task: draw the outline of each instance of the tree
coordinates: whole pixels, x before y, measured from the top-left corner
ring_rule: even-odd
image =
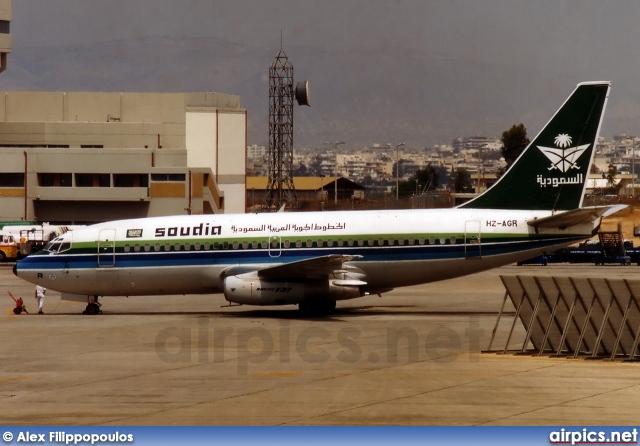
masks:
[[[301,163],[300,163],[297,168],[296,167],[293,171],[293,175],[296,176],[307,176],[308,172],[308,170],[305,164]]]
[[[403,177],[404,171],[405,170],[403,166],[403,164],[409,162],[403,159],[401,159],[396,163],[394,162],[392,169],[392,176],[396,177],[397,174],[400,178]],[[398,174],[395,172],[398,171]]]
[[[616,178],[617,172],[618,174],[617,167],[612,163],[610,163],[608,167],[608,171],[606,176],[607,180],[607,187],[611,189],[616,189]]]
[[[439,174],[438,169],[430,164],[423,169],[417,170],[409,180],[399,182],[399,196],[404,197],[412,195],[418,191],[429,191],[434,190],[438,187]]]
[[[323,161],[323,159],[321,155],[317,154],[312,159],[307,169],[307,174],[312,175],[310,176],[316,175],[316,176],[321,174],[322,172],[321,166]]]
[[[455,173],[454,182],[454,188],[455,192],[473,192],[473,184],[469,172],[464,168],[458,168]]]
[[[501,149],[502,154],[507,164],[505,171],[506,171],[522,152],[530,142],[530,141],[527,135],[527,130],[521,122],[518,126],[514,124],[508,131],[503,132],[501,140],[503,145]]]
[[[426,191],[435,190],[438,186],[439,174],[435,166],[429,164],[423,169],[417,170],[414,175],[414,180],[426,185]]]

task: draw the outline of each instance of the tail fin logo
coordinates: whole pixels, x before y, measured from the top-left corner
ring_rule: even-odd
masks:
[[[557,148],[553,148],[538,146],[537,147],[548,159],[552,163],[548,170],[559,170],[563,173],[565,173],[570,169],[580,169],[576,162],[591,144],[587,144],[574,147],[570,147],[572,140],[571,136],[567,134],[560,134],[555,138],[554,143]]]

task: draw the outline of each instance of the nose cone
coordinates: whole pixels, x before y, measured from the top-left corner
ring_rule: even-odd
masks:
[[[16,262],[13,267],[12,269],[13,273],[13,274],[17,276],[17,266],[18,262]]]

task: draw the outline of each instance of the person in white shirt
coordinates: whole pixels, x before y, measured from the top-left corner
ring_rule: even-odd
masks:
[[[45,298],[46,288],[39,285],[36,286],[35,298],[37,299],[38,303],[38,314],[45,314],[43,313],[43,309]]]

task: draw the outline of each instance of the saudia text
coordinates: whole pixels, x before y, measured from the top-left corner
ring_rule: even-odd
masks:
[[[212,226],[208,223],[201,223],[200,225],[189,227],[163,227],[155,229],[155,237],[176,236],[198,236],[221,235],[221,226]]]
[[[574,177],[562,178],[564,177],[544,177],[541,175],[537,175],[537,183],[540,184],[540,187],[545,187],[549,186],[556,187],[567,184],[574,184],[578,185],[583,184],[583,178],[584,178],[582,174],[579,174]]]

